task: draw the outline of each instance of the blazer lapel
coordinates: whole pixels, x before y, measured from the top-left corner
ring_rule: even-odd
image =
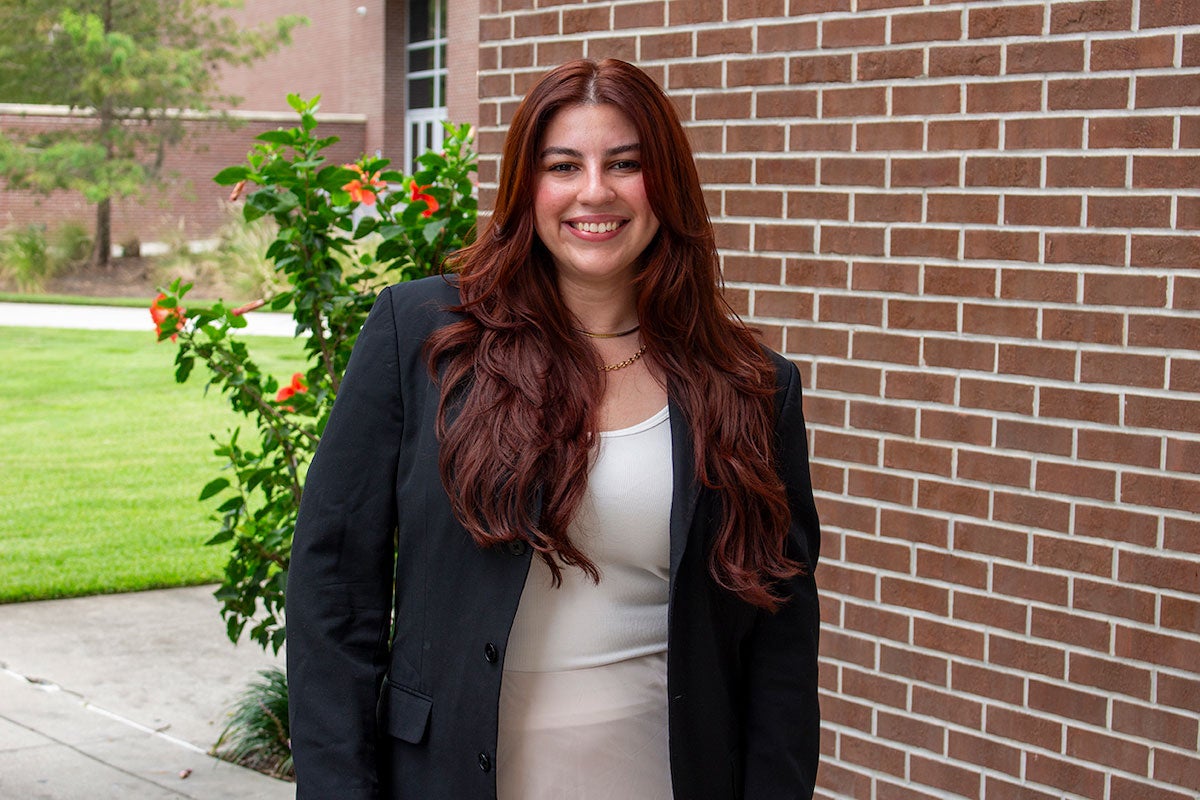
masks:
[[[670,576],[672,587],[685,550],[699,494],[695,474],[695,465],[691,431],[682,410],[672,398],[668,399],[672,447],[673,489],[670,517]]]

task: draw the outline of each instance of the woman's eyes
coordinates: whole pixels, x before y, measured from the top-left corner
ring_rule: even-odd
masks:
[[[630,172],[640,170],[640,161],[626,159],[617,161],[609,165],[609,168],[621,172]],[[549,172],[567,173],[580,170],[581,168],[578,164],[570,162],[561,162],[548,165],[545,169]]]

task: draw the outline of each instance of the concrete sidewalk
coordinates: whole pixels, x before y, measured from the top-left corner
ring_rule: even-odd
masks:
[[[154,327],[147,308],[0,302],[0,326],[61,328],[103,330],[138,330],[153,335]],[[254,311],[246,315],[247,327],[239,331],[243,335],[293,337],[295,330],[295,323],[292,315],[274,312]]]
[[[295,796],[292,785],[205,755],[224,727],[228,708],[260,670],[281,662],[250,642],[235,647],[227,640],[211,586],[0,605],[0,799],[5,800],[281,800]]]

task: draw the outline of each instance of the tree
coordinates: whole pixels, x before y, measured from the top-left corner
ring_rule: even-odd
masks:
[[[162,164],[167,148],[182,141],[187,133],[180,111],[210,112],[216,105],[232,105],[238,99],[221,95],[217,74],[220,66],[247,64],[289,42],[291,29],[307,20],[291,15],[279,18],[269,27],[241,31],[226,11],[242,6],[241,0],[11,0],[0,5],[0,98],[9,101],[66,105],[83,113],[78,124],[19,137],[0,131],[0,173],[13,188],[26,188],[45,194],[62,189],[79,191],[96,209],[94,261],[106,265],[111,247],[111,200],[134,195],[163,180]]]

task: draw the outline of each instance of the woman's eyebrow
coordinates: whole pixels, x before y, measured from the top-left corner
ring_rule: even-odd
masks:
[[[555,146],[546,147],[541,153],[539,157],[544,159],[549,156],[564,156],[574,158],[582,158],[583,154],[579,151],[571,148]],[[615,146],[605,151],[604,156],[609,157],[622,154],[633,151],[640,151],[640,143],[635,143],[637,142]]]

